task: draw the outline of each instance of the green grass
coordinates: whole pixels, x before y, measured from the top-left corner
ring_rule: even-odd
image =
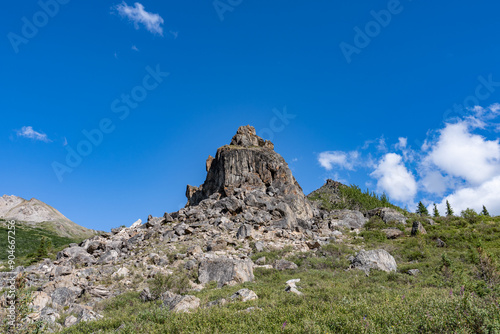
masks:
[[[214,300],[228,297],[241,288],[248,288],[258,293],[258,300],[247,302],[234,302],[223,306],[197,310],[190,314],[174,314],[160,307],[160,302],[141,302],[137,292],[130,292],[102,303],[99,310],[106,318],[95,322],[83,323],[61,331],[63,333],[298,333],[500,333],[500,278],[497,260],[500,254],[500,226],[498,218],[485,219],[473,224],[461,218],[438,218],[436,226],[424,225],[429,234],[391,240],[383,239],[376,233],[386,226],[376,222],[365,230],[359,245],[331,243],[314,252],[291,254],[290,249],[272,250],[252,255],[253,260],[265,255],[269,263],[283,256],[299,265],[299,269],[283,272],[258,268],[254,271],[255,281],[219,289],[212,284],[200,292],[187,292],[200,298],[202,305]],[[348,257],[353,254],[355,245],[367,249],[384,248],[394,256],[398,264],[398,273],[372,271],[368,277],[360,270],[347,270],[349,264]],[[299,296],[284,292],[285,281],[300,277],[299,288],[305,295]],[[434,240],[438,237],[445,241],[448,247],[438,248]],[[405,273],[410,269],[419,269],[421,273],[415,277]],[[261,308],[248,313],[240,311],[252,306]]]
[[[80,242],[80,239],[73,239],[59,236],[51,231],[39,228],[35,228],[20,224],[16,224],[15,233],[15,246],[16,266],[21,265],[27,265],[34,261],[33,256],[40,244],[42,237],[45,237],[52,242],[52,248],[49,254],[49,257],[54,257],[57,252],[68,245],[69,243]],[[8,259],[8,255],[7,251],[9,243],[8,242],[8,228],[4,225],[0,225],[0,260],[4,261]],[[9,270],[7,267],[3,270]]]

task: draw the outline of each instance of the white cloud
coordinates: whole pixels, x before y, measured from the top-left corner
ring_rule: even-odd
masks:
[[[358,164],[359,152],[355,151],[348,152],[338,151],[328,151],[324,152],[321,152],[318,157],[318,160],[321,166],[328,170],[332,170],[334,166],[337,166],[344,169],[350,170],[354,170],[354,166]]]
[[[387,151],[387,147],[384,136],[382,136],[378,141],[377,150],[382,152],[386,152]]]
[[[383,135],[379,138],[378,138],[371,140],[366,140],[363,145],[361,149],[364,150],[368,149],[372,144],[375,144],[376,146],[377,151],[381,152],[385,152],[387,151],[387,147],[385,139],[385,138]]]
[[[376,168],[370,175],[377,179],[377,190],[386,192],[390,198],[400,202],[407,203],[412,202],[417,192],[417,184],[412,173],[410,173],[402,161],[402,156],[394,153],[388,153],[383,156]]]
[[[35,131],[31,126],[23,126],[21,130],[17,130],[17,136],[22,137],[33,139],[38,141],[49,142],[52,140],[48,139],[47,135],[43,133]]]
[[[140,3],[136,2],[133,6],[129,6],[124,2],[116,6],[116,9],[122,17],[127,17],[130,21],[134,23],[134,27],[139,30],[139,24],[144,25],[148,31],[154,34],[158,34],[163,36],[163,29],[162,25],[164,22],[163,18],[158,14],[153,13],[145,11],[144,6]]]
[[[398,139],[398,143],[396,145],[396,149],[405,149],[407,145],[407,138],[403,137],[399,137]]]
[[[442,215],[446,210],[446,201],[448,200],[454,211],[455,215],[459,215],[461,211],[471,207],[478,212],[481,212],[483,204],[492,215],[500,215],[500,201],[498,200],[500,197],[500,174],[476,187],[465,187],[457,190],[453,193],[445,197],[439,205],[437,206]]]
[[[133,50],[138,52],[140,50],[134,45],[130,48]]]
[[[440,171],[433,170],[425,173],[420,182],[424,190],[429,193],[441,196],[445,193],[449,186],[450,180],[446,177],[442,175]]]
[[[476,186],[490,179],[500,172],[500,147],[499,140],[492,141],[488,140],[481,136],[470,132],[470,123],[466,121],[462,121],[454,124],[446,124],[445,128],[440,131],[440,135],[436,143],[431,144],[432,149],[425,159],[425,163],[433,164],[446,173],[452,176],[462,178]]]

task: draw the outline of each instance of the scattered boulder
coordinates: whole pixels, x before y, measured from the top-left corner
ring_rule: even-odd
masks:
[[[191,295],[187,295],[183,296],[175,294],[169,291],[162,294],[161,299],[163,302],[163,306],[167,308],[171,311],[177,313],[188,312],[197,308],[200,306],[200,299],[196,297]]]
[[[349,210],[341,210],[332,212],[331,214],[335,220],[332,220],[332,226],[343,226],[347,227],[351,229],[358,229],[363,227],[368,220],[360,211],[354,210]]]
[[[293,280],[289,280],[286,282],[287,286],[285,289],[286,292],[290,292],[294,293],[298,295],[303,295],[303,293],[297,289],[296,284],[296,283],[300,282],[300,279],[291,279]]]
[[[437,247],[445,247],[447,246],[445,242],[439,238],[438,239],[437,237],[436,242]]]
[[[139,219],[137,221],[133,223],[130,227],[130,229],[134,229],[139,227],[140,225],[141,227],[142,221],[143,220]]]
[[[226,299],[222,298],[221,298],[214,301],[209,302],[204,306],[207,308],[208,308],[216,306],[222,306],[227,304],[229,302]]]
[[[416,276],[420,274],[420,271],[417,269],[411,269],[407,271],[408,275],[412,276]]]
[[[425,229],[420,221],[414,221],[413,224],[412,228],[411,233],[412,236],[416,236],[418,234],[427,234],[426,230]]]
[[[60,314],[54,309],[50,307],[46,307],[41,311],[40,316],[40,320],[50,323],[54,323],[57,321],[56,320],[60,318]]]
[[[65,327],[69,327],[76,324],[78,322],[78,318],[72,315],[70,315],[65,319],[64,324]]]
[[[149,287],[146,287],[141,291],[140,296],[139,296],[142,301],[145,302],[154,300],[154,298],[151,293]]]
[[[266,257],[261,257],[255,261],[255,264],[260,265],[264,265],[266,261]]]
[[[77,264],[82,265],[82,264],[89,265],[94,264],[98,261],[83,248],[78,246],[73,246],[65,249],[57,253],[57,257],[58,261],[60,259],[67,260],[73,264]]]
[[[77,297],[77,296],[74,291],[73,291],[68,288],[64,287],[62,287],[55,289],[55,290],[51,295],[52,303],[60,307],[68,306],[70,304],[74,302]]]
[[[382,232],[384,232],[386,235],[388,239],[394,239],[405,236],[404,235],[404,232],[399,229],[395,228],[390,228],[386,229],[383,229]]]
[[[247,224],[242,224],[239,228],[236,235],[237,239],[242,239],[251,238],[252,236],[252,229],[251,225]]]
[[[188,248],[186,253],[188,257],[189,256],[193,256],[198,255],[203,253],[203,252],[202,248],[198,245],[196,245]]]
[[[309,240],[311,241],[307,241],[306,244],[307,245],[309,249],[316,249],[320,248],[321,244],[316,240]]]
[[[205,284],[215,280],[220,288],[223,285],[233,281],[237,283],[241,283],[249,281],[253,281],[254,277],[253,272],[253,262],[250,260],[236,260],[228,258],[217,258],[213,259],[206,259],[202,261],[199,266],[198,279],[201,284]]]
[[[282,259],[276,261],[273,266],[275,270],[276,269],[281,271],[283,270],[296,269],[299,267],[294,263],[293,262],[286,260]]]
[[[233,299],[231,300],[238,299],[243,302],[258,299],[258,298],[257,294],[253,291],[248,289],[240,289],[229,298]]]
[[[264,243],[260,241],[256,241],[258,242],[255,242],[255,248],[257,252],[263,252],[265,248],[264,247]]]
[[[368,216],[370,217],[375,216],[379,216],[385,223],[389,223],[392,222],[406,224],[407,219],[406,218],[403,214],[396,210],[391,208],[377,208],[372,210],[368,211]]]
[[[378,250],[363,251],[365,250],[360,251],[352,260],[352,267],[363,270],[368,276],[370,269],[375,269],[384,271],[389,272],[393,271],[397,271],[397,265],[395,260],[393,256],[386,251],[382,249],[376,249]]]
[[[207,247],[207,251],[222,251],[227,249],[227,242],[223,239],[218,239],[208,243]]]

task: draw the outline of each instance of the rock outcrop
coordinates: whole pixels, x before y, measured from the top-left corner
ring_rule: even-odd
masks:
[[[196,206],[206,199],[225,200],[222,204],[224,210],[240,213],[249,206],[268,211],[279,211],[287,220],[282,226],[289,227],[294,227],[296,218],[306,220],[313,217],[313,211],[301,188],[293,176],[284,159],[274,151],[274,145],[256,135],[255,129],[251,126],[242,126],[238,130],[231,143],[218,149],[215,158],[209,157],[206,164],[207,170],[207,176],[205,182],[200,187],[187,186],[186,195],[188,199],[188,207]]]

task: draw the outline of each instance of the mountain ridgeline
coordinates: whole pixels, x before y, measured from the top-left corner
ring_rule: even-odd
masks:
[[[67,218],[57,210],[51,206],[37,199],[33,198],[29,200],[16,196],[3,195],[0,199],[0,219],[5,220],[13,220],[33,228],[38,228],[49,231],[61,237],[74,239],[87,238],[97,233],[97,232],[78,225]]]

